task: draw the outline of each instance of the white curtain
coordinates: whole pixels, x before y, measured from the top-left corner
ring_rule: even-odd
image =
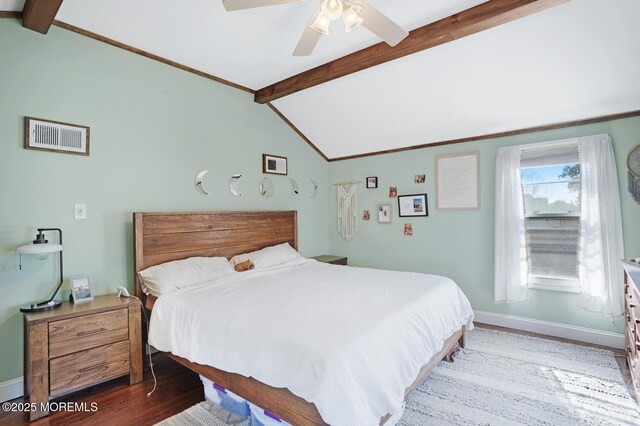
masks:
[[[526,299],[527,293],[527,256],[524,217],[524,207],[520,171],[520,147],[498,148],[496,163],[495,227],[495,303],[505,303],[522,301]]]
[[[338,203],[338,230],[343,238],[346,240],[350,240],[357,230],[357,185],[354,183],[341,183],[337,185]]]
[[[578,139],[581,169],[581,214],[579,256],[579,264],[581,291],[578,306],[588,310],[618,316],[623,314],[623,281],[620,260],[624,257],[620,199],[616,165],[609,135],[598,135]]]

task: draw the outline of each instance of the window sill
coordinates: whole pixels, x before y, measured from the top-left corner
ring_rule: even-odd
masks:
[[[563,292],[578,294],[581,292],[579,280],[565,277],[542,276],[538,275],[529,275],[528,280],[528,287],[532,289]]]

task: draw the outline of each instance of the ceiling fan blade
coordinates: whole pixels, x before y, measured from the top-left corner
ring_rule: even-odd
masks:
[[[222,2],[224,7],[226,11],[233,11],[254,8],[274,5],[290,3],[300,3],[307,0],[223,0]]]
[[[362,25],[375,34],[391,46],[395,46],[408,36],[409,32],[405,30],[393,21],[365,1],[363,0],[354,0],[352,4],[357,8],[361,8],[357,13],[363,20]]]
[[[293,53],[293,56],[307,56],[311,55],[322,35],[318,32],[312,29],[311,25],[319,14],[320,9],[313,14],[311,19],[307,25]]]

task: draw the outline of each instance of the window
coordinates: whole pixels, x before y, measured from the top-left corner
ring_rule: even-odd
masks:
[[[527,300],[528,291],[530,287],[577,292],[577,306],[593,312],[621,315],[624,301],[619,259],[624,256],[620,201],[620,190],[610,135],[602,134],[559,141],[500,147],[496,153],[495,213],[494,300],[498,303],[522,302]]]
[[[576,163],[561,164],[527,167],[521,167],[521,177],[524,202],[525,228],[529,287],[542,289],[573,292],[579,292],[579,270],[578,263],[580,228],[580,165]],[[553,154],[542,163],[550,163],[564,160],[560,157],[555,161]]]

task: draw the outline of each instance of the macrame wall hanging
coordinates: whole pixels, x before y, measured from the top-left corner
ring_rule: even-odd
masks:
[[[350,240],[357,230],[357,182],[345,182],[336,184],[338,197],[338,231],[345,240]]]
[[[632,149],[627,158],[628,176],[628,190],[632,196],[635,201],[640,205],[640,145],[639,145]]]

